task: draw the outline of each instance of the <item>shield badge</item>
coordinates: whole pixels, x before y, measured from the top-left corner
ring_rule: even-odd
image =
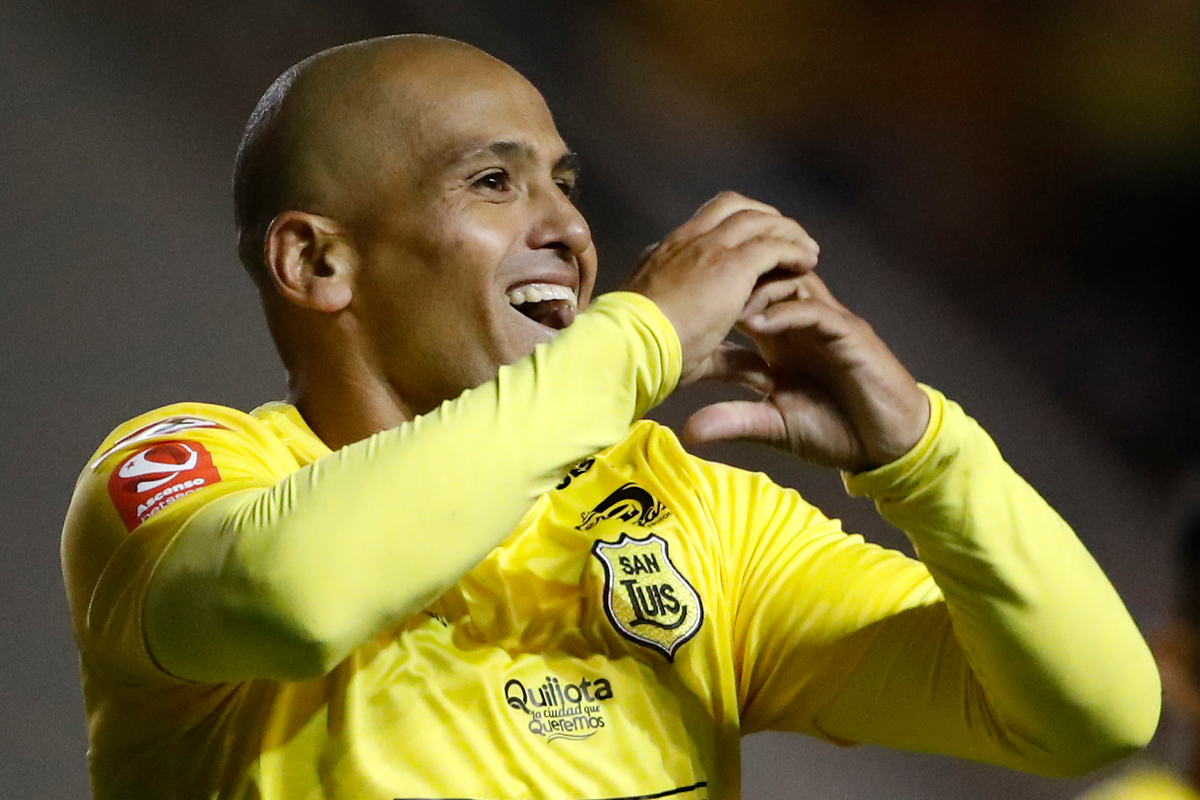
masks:
[[[616,542],[596,541],[591,552],[600,560],[605,572],[603,603],[606,614],[619,633],[638,644],[657,650],[671,661],[679,648],[696,634],[703,622],[703,609],[700,596],[670,560],[666,541],[654,533],[639,540],[623,533]]]

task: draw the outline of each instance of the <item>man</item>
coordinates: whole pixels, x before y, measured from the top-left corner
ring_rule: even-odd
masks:
[[[1055,775],[1083,771],[1143,746],[1158,720],[1158,678],[1145,646],[1114,591],[1066,525],[1003,462],[988,438],[952,402],[917,385],[866,325],[843,308],[813,274],[818,249],[805,230],[770,207],[733,194],[719,195],[653,250],[623,290],[590,302],[597,261],[587,226],[570,200],[577,169],[537,91],[509,67],[468,46],[434,37],[392,37],[333,49],[299,64],[269,88],[249,122],[234,176],[241,256],[260,287],[268,322],[289,374],[291,404],[271,403],[251,413],[187,403],[145,414],[113,431],[82,474],[64,529],[63,554],[88,706],[92,781],[97,798],[736,797],[740,734],[771,728],[955,754]],[[913,538],[924,564],[864,543],[767,478],[692,458],[666,429],[637,419],[678,385],[706,377],[744,382],[765,392],[763,403],[722,403],[701,410],[685,428],[691,440],[760,439],[845,472],[851,492],[868,495]],[[757,352],[721,344],[735,323],[753,339]]]

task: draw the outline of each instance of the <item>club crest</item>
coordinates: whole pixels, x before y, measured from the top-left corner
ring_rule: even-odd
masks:
[[[591,551],[603,565],[605,576],[603,605],[611,624],[626,638],[660,652],[671,661],[677,650],[697,633],[703,621],[703,608],[699,595],[670,560],[666,541],[653,533],[639,540],[623,533],[616,542],[595,541]]]
[[[646,527],[656,522],[661,522],[669,517],[670,513],[666,506],[637,484],[630,481],[611,493],[591,510],[583,514],[581,523],[575,529],[582,531],[589,531],[604,520],[617,520],[641,527]]]

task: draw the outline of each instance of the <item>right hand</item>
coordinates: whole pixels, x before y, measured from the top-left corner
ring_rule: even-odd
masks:
[[[721,343],[738,320],[761,276],[777,268],[804,275],[816,266],[819,246],[796,221],[785,217],[772,206],[726,191],[704,204],[695,215],[650,250],[624,288],[642,294],[654,301],[676,330],[682,346],[683,362],[679,386],[728,371]]]

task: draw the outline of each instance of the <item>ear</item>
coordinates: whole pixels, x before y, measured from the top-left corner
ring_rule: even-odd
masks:
[[[356,258],[352,247],[338,224],[329,218],[301,211],[285,211],[274,219],[266,234],[264,244],[264,258],[268,273],[275,287],[285,299],[301,307],[329,313],[341,311],[349,305],[353,292],[353,281]]]

